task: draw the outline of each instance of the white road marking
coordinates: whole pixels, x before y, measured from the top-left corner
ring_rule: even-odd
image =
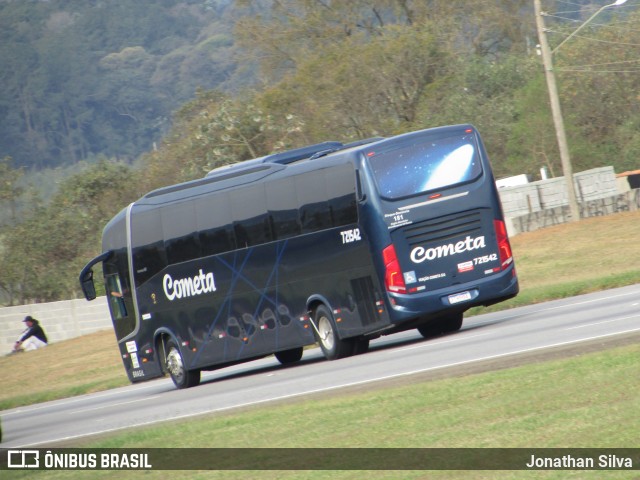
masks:
[[[2,415],[5,416],[29,412],[33,412],[44,409],[48,409],[55,405],[65,406],[64,405],[83,402],[88,399],[96,399],[118,395],[120,395],[123,388],[129,390],[133,389],[138,390],[146,390],[157,386],[158,382],[163,380],[161,377],[156,380],[140,385],[131,385],[101,392],[86,394],[74,397],[66,398],[29,406],[19,407],[3,412]],[[165,382],[171,382],[167,379],[164,379]]]
[[[93,407],[69,411],[68,414],[71,415],[78,413],[98,410],[122,406],[120,405],[125,405],[144,401],[145,402],[161,396],[159,395],[154,395],[154,396],[133,400],[128,401]]]
[[[462,341],[469,339],[493,334],[495,332],[489,332],[477,334],[469,335],[465,335],[461,332],[457,334],[452,338],[439,340],[435,339],[421,343],[420,344],[406,347],[395,348],[391,350],[386,350],[381,353],[396,354],[397,352],[401,352],[418,349],[428,348],[445,344]]]
[[[634,315],[625,317],[623,317],[587,324],[583,324],[578,326],[570,327],[565,328],[564,330],[573,330],[583,328],[610,323],[611,323],[623,320],[627,320],[632,318],[636,318],[640,317],[640,314],[636,314],[638,315]]]

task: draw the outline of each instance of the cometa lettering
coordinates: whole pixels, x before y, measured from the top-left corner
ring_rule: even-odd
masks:
[[[214,276],[211,272],[204,273],[201,268],[198,274],[193,277],[189,277],[175,280],[169,274],[165,274],[163,281],[163,288],[165,295],[169,301],[210,293],[216,291]]]
[[[485,237],[483,236],[473,238],[468,235],[465,239],[458,242],[426,249],[421,246],[416,247],[411,251],[410,256],[411,260],[415,263],[421,263],[425,261],[454,255],[473,250],[481,249],[486,247]]]

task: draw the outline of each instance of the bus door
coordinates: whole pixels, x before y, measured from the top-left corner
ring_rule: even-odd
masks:
[[[130,309],[127,304],[131,304],[131,294],[128,287],[123,287],[123,281],[118,273],[113,273],[105,275],[105,282],[109,305],[117,338],[121,339],[133,331],[133,327],[135,322],[131,322]]]
[[[119,344],[124,364],[129,377],[133,380],[133,371],[141,369],[141,362],[139,356],[139,347],[135,341],[127,341],[127,337],[134,333],[137,324],[133,302],[132,292],[129,283],[128,275],[122,273],[117,269],[118,259],[117,254],[103,263],[107,299],[117,340]]]

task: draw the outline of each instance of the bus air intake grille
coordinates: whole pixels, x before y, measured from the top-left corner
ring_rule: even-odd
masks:
[[[482,210],[474,210],[426,220],[421,222],[415,223],[403,228],[403,232],[410,248],[414,246],[436,243],[445,243],[459,237],[467,235],[473,236],[482,231]]]
[[[375,307],[374,285],[371,277],[367,276],[351,280],[351,286],[354,294],[357,307],[363,326],[365,326],[376,322],[377,318]]]

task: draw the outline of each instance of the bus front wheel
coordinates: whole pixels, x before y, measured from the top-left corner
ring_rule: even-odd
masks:
[[[174,341],[170,340],[167,344],[166,368],[170,375],[176,387],[180,389],[189,388],[198,385],[200,382],[201,374],[200,370],[189,370],[185,368],[183,358],[178,347]]]
[[[332,314],[325,306],[321,305],[316,308],[314,317],[316,329],[315,334],[322,351],[325,357],[330,360],[342,358],[351,355],[354,350],[353,342],[349,339],[341,340],[338,335],[335,326],[335,322]]]

